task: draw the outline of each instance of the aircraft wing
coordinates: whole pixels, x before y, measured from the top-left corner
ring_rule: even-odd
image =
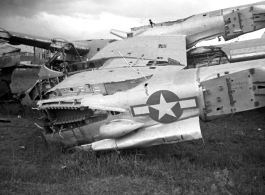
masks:
[[[164,124],[158,124],[147,128],[143,128],[134,133],[131,133],[119,138],[113,139],[105,139],[91,143],[91,144],[82,145],[78,148],[88,151],[93,150],[95,151],[100,150],[107,150],[116,148],[119,149],[134,147],[145,147],[157,145],[162,144],[170,144],[174,143],[202,138],[199,121],[199,117],[195,117],[179,121],[174,123]]]
[[[135,37],[118,41],[108,45],[95,55],[91,60],[95,60],[105,58],[109,58],[113,60],[108,62],[102,67],[119,67],[123,64],[128,64],[129,62],[131,66],[150,66],[153,62],[160,63],[170,63],[173,65],[187,65],[186,54],[186,36],[180,35],[176,36],[155,36]],[[127,63],[123,58],[130,59]]]
[[[50,50],[57,50],[63,47],[68,42],[64,40],[57,40],[26,34],[15,32],[3,30],[0,29],[0,39],[6,40],[9,44],[16,45],[22,44],[26,45],[45,49]],[[89,49],[85,43],[79,42],[73,42],[72,44],[74,45],[75,49],[74,49],[71,44],[68,44],[65,48],[66,53],[68,53],[76,55],[76,53],[75,48],[81,56],[82,55],[89,52]]]

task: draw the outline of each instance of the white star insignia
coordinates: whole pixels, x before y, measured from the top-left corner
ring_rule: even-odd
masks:
[[[156,105],[153,105],[149,106],[159,111],[159,115],[158,120],[159,120],[166,114],[170,115],[174,117],[175,117],[177,116],[173,113],[172,109],[176,104],[177,102],[178,104],[178,101],[174,102],[169,102],[168,104],[164,98],[162,92],[160,98],[160,103]]]

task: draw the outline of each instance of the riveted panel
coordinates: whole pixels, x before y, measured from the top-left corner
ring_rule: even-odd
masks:
[[[205,81],[201,83],[203,90],[205,104],[204,113],[207,117],[218,116],[231,113],[239,112],[255,108],[257,104],[256,98],[253,89],[253,77],[256,75],[253,72],[253,68],[248,70],[242,71],[235,73],[226,75]]]

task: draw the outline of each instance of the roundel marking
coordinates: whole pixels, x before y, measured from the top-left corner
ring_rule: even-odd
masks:
[[[154,93],[148,98],[147,103],[147,104],[149,108],[149,116],[154,120],[161,123],[169,123],[177,121],[181,116],[183,112],[180,105],[179,100],[180,100],[178,96],[172,92],[170,91],[165,90],[161,90]]]

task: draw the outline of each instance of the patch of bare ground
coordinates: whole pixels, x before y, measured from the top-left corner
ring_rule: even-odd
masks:
[[[17,118],[18,114],[10,113],[2,113],[1,117],[9,118],[11,123],[0,123],[0,194],[130,194],[227,194],[265,194],[265,123],[264,116],[265,109],[257,110],[238,114],[206,123],[200,122],[205,145],[202,140],[197,140],[176,144],[128,150],[123,150],[119,155],[115,151],[94,153],[78,152],[70,153],[64,151],[61,145],[47,143],[39,130],[34,124],[40,115],[36,113],[21,111],[21,118]]]

